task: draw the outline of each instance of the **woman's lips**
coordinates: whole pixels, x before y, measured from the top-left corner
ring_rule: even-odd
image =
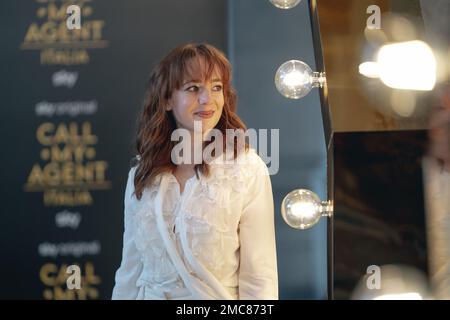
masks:
[[[201,118],[208,119],[206,118],[210,118],[214,115],[214,111],[203,111],[194,113],[196,115]]]

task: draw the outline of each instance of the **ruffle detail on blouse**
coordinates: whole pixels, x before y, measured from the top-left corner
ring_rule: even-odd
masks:
[[[162,207],[163,211],[163,217],[169,231],[169,235],[174,236],[172,229],[174,225],[180,226],[179,218],[185,221],[187,244],[193,256],[220,280],[227,271],[223,257],[223,253],[226,249],[226,244],[238,248],[239,244],[236,235],[240,211],[230,209],[230,203],[237,204],[245,198],[256,175],[260,172],[261,162],[255,162],[253,156],[249,153],[243,161],[231,164],[223,163],[217,163],[211,164],[211,175],[207,177],[201,175],[189,197],[185,199],[180,212],[176,215],[177,207],[180,203],[181,199],[169,201],[177,193],[174,189],[178,188],[178,183],[173,176],[168,177],[167,187]],[[144,189],[140,202],[135,197],[131,203],[132,218],[134,231],[134,240],[144,263],[144,270],[150,270],[152,274],[144,275],[146,282],[157,283],[179,283],[179,276],[167,252],[158,230],[156,218],[153,205],[160,186],[163,174],[156,178],[151,186]],[[179,252],[189,272],[194,272],[191,265],[185,260],[185,254]],[[180,228],[176,228],[176,233],[180,233]]]
[[[152,270],[151,274],[144,274],[145,281],[152,283],[156,286],[159,284],[178,283],[180,280],[177,272],[170,259],[158,230],[154,210],[152,206],[157,192],[156,184],[151,188],[146,188],[143,193],[140,201],[133,201],[133,209],[134,211],[132,219],[135,232],[134,239],[136,247],[141,254],[141,259],[144,265],[144,270]],[[168,215],[164,212],[164,219]]]
[[[212,172],[210,177],[201,177],[200,184],[202,192],[192,197],[197,199],[191,203],[195,205],[196,201],[205,201],[218,206],[221,208],[227,208],[230,200],[231,192],[235,192],[239,194],[243,194],[247,191],[249,179],[253,176],[257,165],[257,161],[252,154],[255,151],[251,150],[248,154],[241,155],[237,158],[235,163],[226,163],[216,162],[211,164],[211,168]],[[186,209],[192,210],[195,209],[191,207]],[[227,188],[224,186],[231,186],[231,188]]]
[[[249,167],[255,164],[248,162],[228,164],[211,164],[211,175],[208,177],[201,176],[199,183],[200,192],[194,192],[189,200],[188,198],[183,209],[185,219],[188,243],[193,255],[204,264],[206,268],[220,278],[220,274],[224,269],[224,260],[222,256],[225,246],[225,242],[229,242],[233,240],[237,227],[231,222],[240,220],[232,216],[240,213],[231,210],[227,210],[231,201],[235,201],[245,195],[248,191],[248,185],[254,175],[255,168]]]

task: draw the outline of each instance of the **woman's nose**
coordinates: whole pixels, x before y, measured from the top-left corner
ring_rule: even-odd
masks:
[[[200,94],[199,99],[200,104],[208,104],[210,102],[211,98],[211,93],[210,89],[204,87]]]

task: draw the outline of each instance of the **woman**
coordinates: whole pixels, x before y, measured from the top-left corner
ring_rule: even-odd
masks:
[[[130,170],[125,193],[125,225],[122,263],[116,274],[113,299],[278,299],[278,289],[273,201],[270,179],[267,168],[257,153],[246,145],[243,149],[233,143],[232,153],[217,148],[212,153],[211,161],[194,161],[211,143],[207,138],[213,129],[223,134],[222,141],[214,141],[218,147],[223,146],[225,150],[235,139],[230,140],[226,130],[235,129],[245,130],[245,126],[236,114],[236,97],[231,84],[231,66],[222,52],[210,45],[204,44],[188,44],[174,49],[156,66],[151,74],[146,102],[140,119],[137,141],[138,164]],[[172,151],[180,145],[171,138],[176,130],[190,133],[188,142],[183,138],[185,148],[181,151],[183,162]]]

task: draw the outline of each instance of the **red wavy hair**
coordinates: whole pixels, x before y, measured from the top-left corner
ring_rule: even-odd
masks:
[[[172,111],[166,111],[165,107],[170,99],[174,90],[180,89],[184,80],[189,73],[189,62],[196,58],[202,58],[206,63],[207,68],[203,78],[210,79],[214,70],[218,70],[223,84],[224,104],[223,110],[219,121],[215,128],[221,131],[225,140],[226,129],[246,129],[245,125],[236,113],[237,101],[235,91],[231,84],[232,73],[230,63],[223,52],[208,44],[197,44],[189,43],[175,48],[155,66],[150,75],[143,109],[138,119],[138,129],[136,142],[137,160],[137,166],[134,179],[135,193],[137,199],[141,199],[144,190],[160,173],[175,171],[176,166],[171,160],[171,151],[177,142],[170,139],[172,132],[177,128]],[[209,167],[206,162],[195,166],[197,178],[199,173],[209,176]],[[237,148],[235,144],[234,149],[234,158],[237,158]],[[244,148],[248,149],[247,142]]]

